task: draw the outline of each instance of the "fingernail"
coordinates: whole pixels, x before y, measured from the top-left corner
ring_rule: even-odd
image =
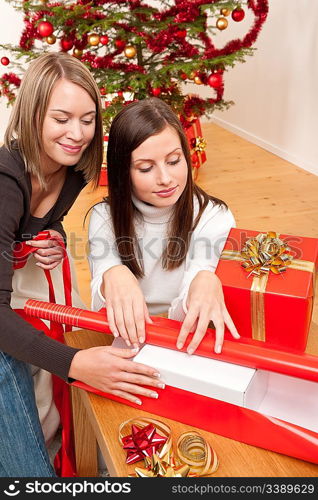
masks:
[[[187,351],[187,352],[189,355],[193,354],[194,350],[193,348],[189,348]]]
[[[145,339],[144,337],[139,337],[139,341],[140,343],[144,343]]]
[[[41,264],[39,263],[34,264],[37,266],[40,266],[41,268]]]
[[[219,345],[218,344],[215,348],[215,353],[217,353],[217,354],[221,353],[221,346]]]
[[[137,353],[139,351],[139,347],[136,347],[130,350],[134,353]]]
[[[165,384],[163,383],[159,383],[158,386],[159,388],[164,389],[165,388]]]
[[[161,376],[161,374],[157,372],[156,372],[152,375],[155,377],[160,378]]]
[[[139,405],[142,405],[142,401],[137,399],[136,401],[135,399],[135,403]]]
[[[153,392],[153,393],[150,394],[150,397],[153,398],[157,399],[159,397],[158,393]]]
[[[129,348],[131,345],[130,341],[128,340],[126,340],[126,343]]]
[[[114,331],[113,334],[114,337],[118,337],[119,335],[120,334],[116,331]]]
[[[32,241],[25,241],[24,243],[28,245],[32,245]]]
[[[183,347],[183,343],[182,342],[178,342],[177,344],[177,348],[180,349]]]

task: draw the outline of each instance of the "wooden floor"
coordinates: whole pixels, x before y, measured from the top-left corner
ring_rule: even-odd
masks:
[[[318,237],[318,176],[309,173],[216,125],[203,123],[203,135],[207,141],[207,162],[200,168],[197,183],[209,193],[226,201],[235,216],[237,227],[262,231],[274,230],[281,233],[312,237]],[[87,240],[87,225],[83,227],[84,216],[91,206],[102,198],[107,192],[105,187],[99,187],[95,192],[88,186],[81,194],[65,219],[65,227],[69,236],[69,245],[75,260],[81,296],[86,305],[90,307],[90,276],[86,256],[88,251]],[[318,352],[318,342],[311,339],[307,350]],[[318,301],[316,297],[313,320],[318,324]]]

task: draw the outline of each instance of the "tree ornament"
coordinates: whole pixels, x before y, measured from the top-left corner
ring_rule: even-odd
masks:
[[[10,61],[8,57],[2,57],[1,60],[1,64],[5,66],[9,65]]]
[[[186,80],[188,77],[186,73],[182,72],[180,73],[180,77],[182,80]]]
[[[61,45],[62,50],[65,51],[65,52],[70,50],[73,46],[73,41],[70,39],[66,38],[62,38],[60,43]]]
[[[107,92],[105,87],[101,87],[100,89],[100,93],[102,96],[106,95]]]
[[[100,41],[100,36],[98,34],[94,33],[93,33],[88,36],[88,41],[89,45],[94,46],[95,46],[99,45]]]
[[[241,8],[237,8],[232,11],[232,15],[231,16],[234,21],[239,22],[243,20],[245,16],[245,11]]]
[[[161,93],[161,88],[159,87],[154,87],[156,88],[152,88],[151,91],[152,95],[156,97],[158,97]]]
[[[136,52],[137,52],[135,47],[131,45],[127,45],[124,50],[124,53],[126,57],[130,59],[130,58],[134,58],[136,56]]]
[[[53,26],[50,22],[46,21],[42,21],[38,24],[37,28],[38,34],[43,37],[46,37],[51,36],[54,30]]]
[[[81,58],[82,54],[83,56],[83,51],[81,49],[75,48],[74,47],[73,54],[76,58]]]
[[[116,39],[114,43],[115,43],[115,47],[120,50],[123,50],[125,48],[126,44],[125,40],[120,39]]]
[[[100,43],[103,45],[107,45],[107,44],[109,41],[109,37],[106,35],[101,35],[100,38]]]
[[[52,34],[53,35],[51,35],[46,38],[46,42],[51,45],[53,45],[56,41],[56,36]]]
[[[200,77],[201,76],[195,76],[194,79],[194,83],[198,84],[196,85],[201,85],[203,83]]]
[[[219,73],[212,73],[208,78],[208,85],[213,88],[217,89],[221,87],[223,83],[223,79],[221,74]]]
[[[228,25],[228,20],[224,17],[219,17],[216,23],[216,27],[221,31],[226,29]]]
[[[196,75],[196,72],[195,71],[191,71],[190,76],[189,74],[189,79],[191,80],[195,80],[194,79]]]
[[[181,39],[185,38],[187,34],[187,31],[184,29],[180,29],[182,30],[177,30],[176,32],[176,36]]]
[[[226,8],[222,8],[220,11],[221,15],[226,17],[230,15],[231,11],[231,10]]]

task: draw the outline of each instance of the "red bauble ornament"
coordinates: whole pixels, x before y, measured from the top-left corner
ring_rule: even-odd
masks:
[[[63,51],[67,51],[71,49],[73,46],[73,41],[69,39],[65,38],[63,38],[60,43]]]
[[[180,75],[180,77],[182,80],[186,80],[188,77],[186,73],[182,72]]]
[[[103,87],[101,87],[100,90],[100,94],[102,95],[106,95],[107,92],[105,88]]]
[[[45,37],[51,36],[54,30],[53,26],[50,22],[46,21],[42,21],[38,24],[37,29],[37,30],[40,36]]]
[[[118,97],[123,97],[123,91],[120,90],[118,91],[117,92]]]
[[[115,41],[115,45],[117,49],[122,50],[125,48],[126,44],[126,42],[124,40],[120,39],[116,39]]]
[[[106,45],[108,42],[109,41],[109,37],[107,35],[103,35],[101,36],[100,37],[100,42],[102,45]]]
[[[2,57],[1,60],[1,64],[5,66],[7,66],[10,62],[10,60],[6,57]]]
[[[219,73],[213,73],[210,75],[209,76],[207,81],[209,86],[216,89],[221,87],[223,83],[223,79],[221,74]]]
[[[244,10],[240,8],[237,8],[233,10],[231,15],[233,20],[237,22],[239,22],[243,20],[245,16],[245,12]]]
[[[179,29],[176,33],[176,35],[178,38],[182,38],[181,39],[186,37],[187,33],[188,32],[184,29],[180,30]]]
[[[153,89],[151,91],[153,96],[158,97],[161,93],[161,88],[159,87],[155,88],[151,88]]]

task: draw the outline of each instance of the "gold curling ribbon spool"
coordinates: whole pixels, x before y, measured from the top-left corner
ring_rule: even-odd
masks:
[[[132,419],[127,420],[122,423],[119,428],[119,441],[122,446],[122,439],[130,433],[130,429],[125,432],[122,431],[128,426],[135,425],[143,428],[152,423],[155,427],[157,432],[167,438],[166,442],[161,449],[160,453],[157,452],[157,454],[160,458],[164,458],[170,451],[172,444],[171,428],[166,424],[158,420],[149,418],[140,418],[136,419],[132,418]]]
[[[179,460],[190,467],[190,475],[203,476],[213,474],[218,468],[219,462],[216,454],[207,441],[197,432],[192,431],[181,434],[177,443],[177,455]]]

